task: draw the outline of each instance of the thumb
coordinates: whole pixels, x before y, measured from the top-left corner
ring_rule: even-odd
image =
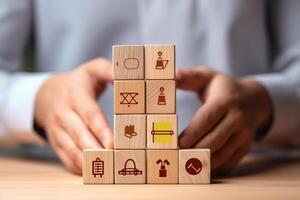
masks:
[[[96,82],[102,82],[100,83],[107,82],[113,82],[113,70],[112,65],[108,60],[100,58],[96,59],[95,59],[85,64],[87,65],[86,69],[87,71],[91,76],[91,77],[95,78]]]
[[[195,91],[200,91],[200,92],[204,90],[206,86],[210,81],[216,73],[215,71],[210,68],[206,67],[196,67],[198,68],[188,69],[177,69],[176,74],[177,87],[181,89]]]

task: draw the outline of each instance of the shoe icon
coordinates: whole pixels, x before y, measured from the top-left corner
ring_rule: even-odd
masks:
[[[137,134],[134,129],[134,125],[129,125],[125,126],[124,136],[128,138],[132,138],[133,136],[137,136]]]

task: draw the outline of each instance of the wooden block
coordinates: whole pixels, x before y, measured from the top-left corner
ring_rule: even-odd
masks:
[[[114,161],[113,156],[114,158],[113,150],[105,149],[87,149],[83,151],[83,183],[86,184],[113,184],[114,182]]]
[[[210,156],[210,150],[208,149],[188,149],[184,150],[179,150],[179,183],[192,184],[209,184],[210,182],[211,169]]]
[[[128,113],[133,114],[141,114],[145,113],[145,82],[140,80],[138,81],[114,81],[114,105],[115,113],[118,114],[124,114]]]
[[[113,57],[114,79],[118,80],[119,79],[144,79],[144,46],[142,45],[116,45],[118,46],[113,46]]]
[[[146,181],[146,159],[145,150],[115,150],[115,182],[116,184],[131,183],[145,183]]]
[[[147,81],[146,82],[146,113],[155,114],[159,113],[170,114],[175,114],[176,112],[176,94],[175,81],[173,80],[149,80]]]
[[[157,184],[160,183],[170,183],[174,184],[178,183],[178,150],[147,150],[147,183]]]
[[[145,149],[146,147],[146,115],[115,115],[114,118],[114,148],[117,149]]]
[[[175,45],[145,45],[145,69],[146,79],[175,79]]]
[[[150,149],[177,149],[178,145],[178,141],[177,122],[177,115],[147,115],[147,148]]]

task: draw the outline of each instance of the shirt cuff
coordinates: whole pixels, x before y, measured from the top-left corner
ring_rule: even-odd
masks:
[[[44,82],[51,75],[47,73],[33,73],[35,74],[27,73],[16,74],[16,78],[14,78],[14,82],[9,86],[9,94],[5,102],[3,122],[5,129],[9,134],[18,135],[22,138],[24,138],[20,140],[31,140],[25,137],[24,133],[33,133],[34,112],[35,106],[35,101],[37,93],[39,89]]]
[[[289,80],[286,76],[279,74],[273,73],[275,74],[264,74],[254,75],[250,77],[261,83],[267,91],[272,100],[273,114],[273,120],[270,128],[268,131],[267,135],[270,135],[278,133],[295,133],[298,126],[297,120],[299,116],[297,116],[300,110],[297,95],[295,91],[295,85],[293,85],[293,81]],[[282,138],[279,138],[285,141],[291,140],[289,134],[280,134]]]

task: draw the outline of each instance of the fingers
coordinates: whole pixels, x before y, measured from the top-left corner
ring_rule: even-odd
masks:
[[[82,168],[82,152],[76,145],[72,139],[64,130],[61,129],[57,131],[57,136],[58,134],[59,139],[57,142],[59,148],[63,150],[72,161],[76,167],[77,170],[78,168],[80,172]]]
[[[79,115],[81,119],[88,128],[93,134],[101,143],[105,148],[113,148],[113,135],[112,130],[111,130],[103,113],[98,105],[95,100],[91,98],[86,96],[82,96],[81,98],[77,98],[73,100],[73,108],[78,115]]]
[[[237,149],[236,153],[234,153],[230,159],[226,162],[220,168],[216,169],[214,173],[219,174],[224,174],[228,173],[235,168],[238,164],[243,158],[243,157],[249,153],[250,149],[250,145],[243,145],[243,146],[238,149]]]
[[[67,132],[79,148],[82,150],[86,148],[102,148],[102,147],[95,137],[93,135],[87,128],[78,115],[73,111],[69,109],[63,109],[61,114],[59,115],[58,122],[61,127]]]
[[[72,161],[68,156],[65,151],[59,148],[58,149],[57,147],[56,152],[60,159],[63,163],[67,169],[73,173],[78,174],[82,173],[80,172],[81,170],[74,165]]]
[[[238,133],[234,133],[236,134],[233,134],[226,144],[222,147],[222,149],[218,151],[213,154],[212,155],[211,164],[212,162],[212,170],[214,170],[220,168],[233,154],[237,152],[237,150],[240,146],[240,144],[239,140],[241,139]]]
[[[182,148],[190,148],[194,145],[210,131],[218,124],[225,115],[227,110],[227,107],[221,102],[216,102],[212,100],[203,105],[196,113],[192,119],[190,123],[181,135],[180,134],[179,141],[179,146]]]
[[[98,83],[101,82],[101,83],[106,82],[112,82],[113,80],[113,69],[111,63],[104,59],[95,59],[85,64],[87,65],[86,69],[90,76],[94,78]]]
[[[212,154],[221,149],[231,136],[233,132],[238,132],[238,129],[241,128],[242,124],[240,121],[240,116],[238,112],[229,112],[219,124],[211,131],[204,136],[204,138],[199,141],[194,147],[195,148],[210,148]]]
[[[176,72],[177,87],[181,89],[196,91],[197,91],[201,92],[209,82],[216,73],[212,70],[206,67],[202,67],[200,68],[196,68],[184,70],[182,69],[178,69]]]
[[[214,171],[221,173],[227,173],[231,170],[241,161],[244,156],[250,152],[251,146],[251,141],[253,140],[251,132],[252,132],[251,130],[247,129],[243,129],[240,133],[239,135],[240,139],[238,139],[239,143],[239,145],[236,150],[234,154],[230,157],[218,168]]]
[[[243,130],[237,133],[234,133],[222,148],[218,151],[213,154],[212,155],[212,170],[216,172],[220,171],[227,172],[223,170],[225,169],[230,169],[236,165],[239,161],[241,159],[249,152],[251,145],[252,140],[250,132],[251,131],[247,129],[243,129]]]
[[[82,168],[82,155],[81,151],[66,132],[60,128],[56,127],[52,127],[51,131],[50,129],[51,134],[51,138],[49,138],[55,151],[60,159],[66,167],[66,168],[72,172],[77,174],[81,174]]]

